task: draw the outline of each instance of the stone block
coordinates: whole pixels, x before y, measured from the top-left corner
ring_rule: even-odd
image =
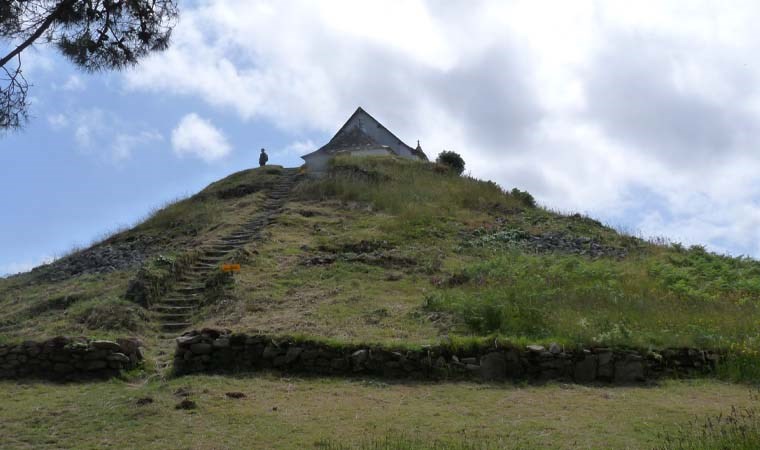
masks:
[[[348,369],[349,365],[347,359],[343,358],[336,358],[332,360],[330,364],[331,368],[338,371],[342,371]]]
[[[586,355],[584,359],[576,362],[574,366],[574,373],[573,378],[576,383],[589,383],[596,380],[597,373],[598,359],[597,355]]]
[[[506,373],[507,377],[512,378],[519,378],[524,376],[525,372],[525,368],[521,360],[519,351],[515,350],[506,350],[504,354],[506,365]]]
[[[86,370],[91,371],[103,369],[107,367],[108,366],[108,362],[103,360],[95,360],[87,362],[86,366]]]
[[[114,353],[110,355],[108,355],[106,359],[109,361],[113,361],[118,362],[123,364],[127,364],[130,363],[130,359],[127,355],[120,353]]]
[[[108,354],[109,352],[105,350],[92,350],[85,353],[82,357],[82,359],[87,360],[92,360],[101,359],[105,358]]]
[[[597,368],[597,376],[608,381],[612,379],[614,372],[614,367],[612,362],[613,358],[613,353],[610,351],[603,352],[596,353],[598,363]]]
[[[630,355],[616,362],[615,365],[614,381],[617,383],[628,383],[644,381],[644,367],[641,358],[634,358]]]
[[[212,344],[214,348],[222,349],[220,348],[226,348],[230,346],[230,342],[229,338],[221,337],[214,340]]]
[[[480,359],[480,375],[481,379],[491,381],[502,381],[506,379],[507,373],[507,362],[504,353],[500,352],[493,352],[487,354]]]
[[[56,363],[53,367],[54,372],[61,374],[68,373],[72,372],[75,369],[70,364],[60,363]]]
[[[117,343],[112,341],[102,340],[93,340],[90,345],[95,348],[113,352],[122,352],[121,346]]]
[[[354,368],[360,368],[368,360],[369,356],[369,351],[366,349],[361,349],[352,353],[350,357]]]
[[[289,347],[285,355],[286,364],[290,364],[296,361],[304,350],[300,347]]]
[[[204,342],[200,342],[190,345],[190,349],[193,354],[200,355],[205,355],[211,353],[212,349],[212,345]]]
[[[200,343],[203,339],[201,335],[186,335],[188,336],[182,335],[184,336],[177,337],[176,340],[177,344],[184,347],[189,346],[193,344]]]
[[[272,344],[268,344],[264,349],[262,357],[265,359],[272,359],[279,355],[281,351],[278,347]]]

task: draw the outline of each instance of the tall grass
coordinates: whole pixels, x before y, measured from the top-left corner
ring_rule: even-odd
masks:
[[[315,448],[322,450],[469,450],[508,449],[525,448],[513,438],[496,439],[471,436],[463,436],[457,439],[434,439],[410,436],[401,433],[389,432],[384,437],[368,439],[353,443],[347,443],[332,439],[323,440],[315,442]]]
[[[661,435],[662,444],[654,448],[661,450],[757,450],[760,446],[760,410],[755,406],[747,408],[732,407],[730,412],[692,421],[675,430]],[[751,391],[750,395],[752,400],[757,403],[760,399],[757,391]]]
[[[687,345],[728,348],[731,344],[756,347],[760,341],[760,312],[758,308],[760,295],[755,287],[760,277],[751,274],[758,263],[746,261],[716,262],[708,258],[711,271],[698,268],[706,256],[698,252],[687,254],[685,259],[672,259],[671,255],[651,256],[620,261],[604,259],[595,260],[573,255],[532,255],[513,250],[499,253],[468,266],[427,297],[425,307],[430,310],[452,313],[464,327],[461,332],[485,335],[495,333],[511,337],[541,339],[552,336],[580,343],[593,343],[613,345],[666,346]],[[743,278],[727,284],[720,280]]]
[[[405,160],[373,157],[343,157],[333,160],[331,172],[327,177],[302,184],[297,191],[301,197],[315,199],[337,198],[346,201],[366,202],[381,210],[413,220],[438,217],[458,218],[470,210],[512,210],[525,207],[523,200],[506,192],[495,183],[455,175],[449,171],[440,172],[431,164]]]

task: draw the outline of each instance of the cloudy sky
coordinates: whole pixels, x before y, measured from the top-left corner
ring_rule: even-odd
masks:
[[[300,165],[299,156],[323,145],[359,104],[412,146],[418,138],[430,157],[445,149],[462,153],[471,175],[529,191],[544,205],[557,211],[586,213],[633,234],[665,237],[688,244],[700,243],[717,252],[760,257],[760,153],[755,144],[760,131],[760,40],[756,30],[760,15],[757,2],[647,1],[319,1],[204,0],[180,2],[182,13],[170,50],[147,59],[129,72],[84,75],[43,45],[26,53],[25,74],[33,84],[32,120],[24,130],[0,137],[0,274],[23,270],[145,216],[153,207],[196,191],[231,172],[255,165],[258,148],[267,147],[271,164]]]

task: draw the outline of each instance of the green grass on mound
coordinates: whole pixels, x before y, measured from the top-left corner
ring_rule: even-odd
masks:
[[[677,253],[662,249],[642,256],[633,256],[622,260],[594,259],[569,255],[532,255],[513,250],[495,252],[472,264],[441,283],[441,287],[428,295],[425,306],[427,310],[451,313],[460,320],[463,332],[544,339],[553,337],[577,343],[593,343],[605,345],[666,346],[691,346],[715,348],[727,348],[733,344],[755,346],[760,340],[758,301],[760,276],[757,262],[720,257],[697,249]]]
[[[213,326],[274,335],[301,335],[346,342],[371,342],[412,346],[444,340],[480,339],[493,336],[512,341],[647,347],[691,346],[720,348],[732,354],[731,363],[721,366],[725,377],[751,379],[760,373],[760,261],[712,254],[701,248],[650,242],[617,231],[590,218],[575,214],[559,214],[534,205],[528,193],[440,170],[435,164],[388,158],[336,158],[326,177],[300,180],[276,223],[266,228],[263,241],[249,243],[232,257],[243,266],[225,290],[217,282],[209,292],[195,326]],[[137,268],[100,275],[84,275],[53,283],[36,280],[33,273],[0,281],[0,336],[14,340],[56,334],[81,334],[129,331],[151,337],[157,325],[151,315],[121,304]],[[283,172],[278,166],[236,172],[193,196],[156,211],[144,223],[109,238],[104,243],[141,242],[142,237],[153,243],[151,258],[175,258],[231,232],[259,210],[269,189]],[[105,321],[109,314],[125,317]]]

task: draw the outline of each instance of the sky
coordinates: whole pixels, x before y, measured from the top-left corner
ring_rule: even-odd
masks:
[[[410,146],[418,140],[432,159],[445,148],[462,154],[469,175],[529,191],[545,207],[565,213],[580,212],[633,235],[701,245],[719,253],[760,257],[760,155],[756,142],[760,127],[760,40],[756,39],[760,7],[751,1],[505,1],[451,0],[319,1],[200,0],[180,2],[181,13],[169,50],[149,57],[128,71],[90,74],[81,72],[43,43],[24,53],[24,73],[31,83],[31,120],[22,130],[0,135],[0,275],[26,270],[90,243],[121,227],[134,225],[160,205],[192,193],[233,172],[255,166],[259,148],[267,148],[271,163],[297,167],[301,156],[323,145],[360,105]],[[10,44],[0,41],[3,55]]]

